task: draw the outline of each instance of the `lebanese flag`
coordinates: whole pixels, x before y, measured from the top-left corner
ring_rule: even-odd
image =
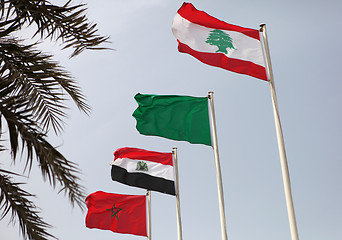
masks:
[[[146,217],[146,195],[127,195],[108,193],[98,191],[91,194],[85,199],[88,210],[85,222],[87,228],[95,228],[105,230],[110,230],[117,233],[130,234],[142,236],[147,236]]]
[[[112,180],[128,185],[168,194],[175,195],[174,176],[172,153],[164,153],[151,151],[135,148],[126,147],[118,149],[114,153],[114,161],[110,164],[112,165],[111,174]]]
[[[178,48],[179,52],[188,53],[202,62],[209,65],[222,68],[231,71],[242,74],[246,74],[256,78],[268,81],[264,56],[260,39],[260,35],[258,30],[246,28],[230,24],[213,17],[202,11],[197,10],[191,3],[184,3],[178,11],[173,21],[172,28],[173,34],[179,43]]]

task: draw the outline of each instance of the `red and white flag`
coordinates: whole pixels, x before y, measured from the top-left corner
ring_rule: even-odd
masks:
[[[85,222],[87,228],[95,228],[105,230],[110,230],[117,233],[132,234],[142,236],[147,236],[146,211],[146,195],[128,195],[108,193],[99,191],[89,195],[86,199],[86,203],[88,210]]]
[[[175,195],[174,176],[174,170],[173,166],[172,153],[164,153],[129,147],[125,147],[116,150],[114,153],[114,161],[110,164],[112,165],[111,174],[112,180],[128,185],[168,194]]]
[[[218,67],[241,74],[246,74],[259,79],[268,80],[266,72],[265,61],[260,40],[260,35],[258,30],[246,28],[230,24],[213,17],[202,11],[197,10],[191,3],[184,3],[178,11],[173,21],[172,28],[173,33],[179,44],[178,47],[179,52],[188,53],[202,62],[212,66]]]

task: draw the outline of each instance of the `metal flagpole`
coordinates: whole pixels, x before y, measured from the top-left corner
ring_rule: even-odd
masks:
[[[177,152],[177,147],[174,147],[172,152],[173,154],[174,165],[175,181],[176,198],[177,212],[177,222],[178,236],[178,240],[182,240],[182,229],[181,220],[180,207],[180,203],[179,184],[178,171]]]
[[[151,240],[151,191],[149,190],[147,190],[148,204],[148,240]]]
[[[276,129],[277,133],[278,146],[280,157],[282,173],[286,200],[289,221],[291,234],[291,240],[298,240],[298,234],[295,215],[293,201],[292,197],[290,180],[288,167],[286,155],[283,135],[280,120],[277,100],[275,88],[274,83],[272,67],[271,63],[270,54],[267,36],[266,29],[266,24],[260,24],[260,30],[263,34],[263,37],[265,49],[267,63],[267,67],[270,83],[271,92],[273,107],[275,122]]]
[[[220,215],[221,225],[221,230],[222,240],[227,240],[226,221],[225,217],[224,198],[223,192],[222,181],[221,171],[219,158],[218,147],[217,137],[216,130],[216,124],[214,106],[213,96],[213,92],[208,92],[208,97],[210,101],[211,114],[212,130],[212,136],[213,144],[212,146],[214,151],[215,163],[216,167],[217,183],[218,188],[219,204]]]

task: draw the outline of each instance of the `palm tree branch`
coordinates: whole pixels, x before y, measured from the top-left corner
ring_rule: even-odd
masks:
[[[28,101],[17,96],[8,98],[3,101],[0,107],[0,113],[5,118],[8,127],[12,153],[15,157],[18,150],[18,137],[21,137],[21,148],[26,150],[27,156],[26,166],[29,172],[30,171],[34,157],[37,159],[43,176],[45,180],[47,179],[54,188],[57,181],[61,186],[61,191],[67,194],[72,205],[77,204],[82,210],[84,207],[84,200],[85,196],[83,187],[77,183],[81,180],[75,175],[80,173],[79,172],[77,165],[69,161],[55,148],[46,140],[46,134],[42,132],[40,128],[32,118],[32,110],[25,108]]]
[[[77,55],[86,49],[108,49],[103,47],[99,48],[98,46],[103,43],[108,42],[109,36],[101,36],[97,34],[96,24],[89,23],[85,13],[86,9],[85,4],[81,4],[72,6],[70,0],[63,6],[52,5],[49,1],[44,0],[40,1],[26,0],[17,1],[19,0],[1,0],[0,5],[7,1],[7,12],[12,12],[12,14],[6,17],[15,19],[21,25],[27,23],[30,25],[34,24],[38,27],[35,35],[40,34],[42,38],[46,37],[60,39],[66,44],[63,48],[68,48],[72,47],[74,51],[71,56],[72,57]],[[0,11],[4,12],[5,8]]]
[[[52,237],[56,239],[55,237],[47,232],[47,228],[52,227],[43,220],[39,215],[37,208],[32,201],[28,199],[35,196],[20,188],[21,183],[16,183],[12,181],[10,175],[17,175],[17,174],[7,171],[0,169],[0,208],[2,211],[0,215],[0,221],[11,211],[12,212],[10,220],[11,222],[15,222],[16,216],[22,233],[25,238],[40,240],[46,240]]]
[[[47,129],[51,125],[56,132],[62,130],[62,117],[67,117],[63,110],[67,107],[64,103],[65,98],[62,89],[69,95],[81,111],[88,113],[91,108],[86,104],[86,100],[79,87],[69,73],[55,62],[51,60],[51,56],[40,52],[34,49],[34,45],[24,46],[19,43],[15,38],[8,42],[0,42],[0,52],[4,53],[0,58],[0,65],[1,67],[0,78],[7,80],[11,79],[15,82],[17,87],[12,96],[21,92],[29,95],[29,106],[32,107],[37,117],[37,120],[42,119],[43,129]]]

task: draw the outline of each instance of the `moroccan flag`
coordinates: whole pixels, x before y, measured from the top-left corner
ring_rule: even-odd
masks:
[[[111,163],[112,167],[111,174],[112,180],[128,185],[168,194],[175,195],[174,177],[174,173],[172,157],[172,153],[164,153],[151,151],[135,148],[126,147],[118,149],[114,153],[114,161]]]
[[[178,47],[179,52],[188,53],[202,62],[212,66],[218,67],[241,74],[246,74],[259,79],[268,80],[267,78],[264,57],[260,40],[260,35],[258,30],[246,28],[230,24],[213,17],[202,11],[197,10],[191,3],[184,3],[178,11],[173,21],[172,29],[173,33],[179,44]]]
[[[203,144],[211,146],[211,139],[209,118],[208,109],[208,101],[207,97],[197,97],[173,95],[159,95],[141,94],[137,93],[134,97],[138,104],[138,108],[134,111],[133,116],[137,121],[136,127],[139,132],[144,135],[153,135],[175,140],[182,140],[197,144]]]
[[[91,194],[86,198],[86,203],[88,210],[85,221],[86,227],[112,231],[118,233],[130,234],[142,236],[147,236],[146,217],[146,195],[127,195],[108,193],[98,191]]]

